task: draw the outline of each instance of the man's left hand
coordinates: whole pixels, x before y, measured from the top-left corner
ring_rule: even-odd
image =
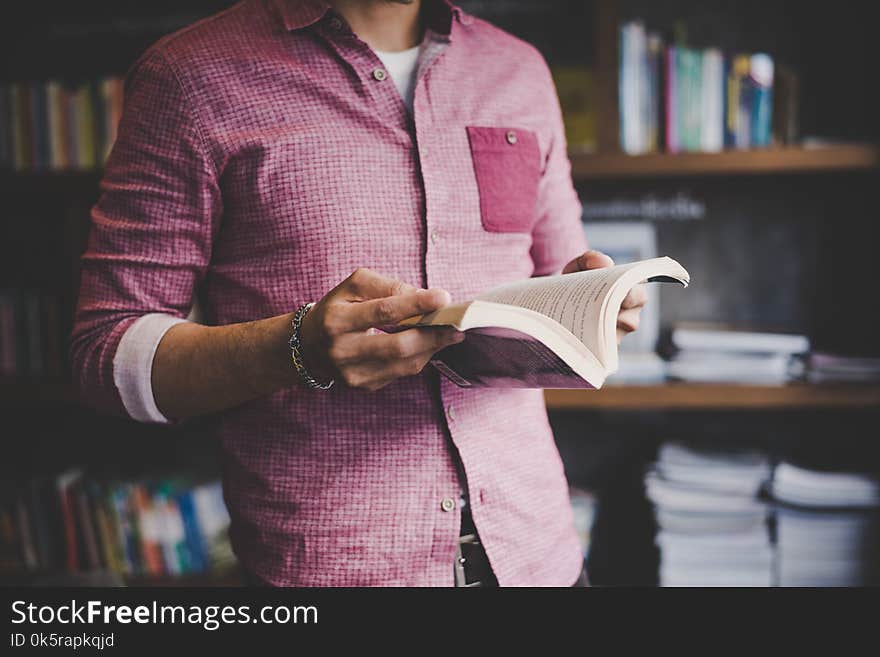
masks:
[[[622,302],[617,323],[617,338],[619,343],[625,335],[638,329],[641,309],[647,304],[647,294],[642,283],[631,290]],[[590,250],[568,263],[563,270],[563,274],[603,268],[613,266],[615,262],[607,255],[597,250]]]

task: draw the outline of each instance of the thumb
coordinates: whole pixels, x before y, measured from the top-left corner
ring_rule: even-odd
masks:
[[[614,262],[612,258],[603,252],[596,250],[588,250],[573,261],[565,268],[564,273],[568,273],[576,271],[585,271],[604,268],[614,266]]]

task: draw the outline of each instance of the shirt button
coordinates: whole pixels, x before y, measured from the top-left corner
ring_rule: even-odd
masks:
[[[455,506],[455,501],[451,498],[444,498],[441,502],[441,509],[445,512],[450,512],[454,510]]]
[[[432,231],[430,238],[432,242],[432,243],[436,243],[440,240],[440,236],[438,232],[436,231]]]
[[[511,130],[506,133],[506,141],[510,144],[512,145],[517,143],[517,136],[515,132]]]
[[[450,405],[447,409],[447,415],[450,420],[455,420],[455,411],[454,406]]]
[[[336,31],[340,31],[343,26],[342,21],[338,18],[334,17],[329,20],[329,25],[332,29]]]
[[[377,68],[372,71],[372,75],[375,80],[380,81],[384,81],[387,77],[387,72],[381,68]]]

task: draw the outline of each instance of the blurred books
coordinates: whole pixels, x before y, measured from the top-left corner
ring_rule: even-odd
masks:
[[[654,504],[656,520],[659,528],[656,541],[661,553],[660,582],[661,586],[768,586],[772,585],[773,553],[767,522],[769,509],[758,497],[770,476],[771,466],[766,456],[757,452],[732,449],[706,449],[672,442],[660,446],[657,461],[645,476],[648,499]]]
[[[880,480],[876,477],[859,473],[823,472],[803,468],[790,463],[781,463],[776,470],[772,486],[773,496],[777,502],[777,538],[779,558],[779,584],[783,586],[851,586],[880,585]]]
[[[801,360],[796,357],[809,351],[809,340],[802,335],[676,327],[670,337],[672,355],[667,367],[667,374],[670,379],[695,383],[722,383],[768,385],[780,385],[801,377],[803,369]]]
[[[56,80],[23,82],[15,82],[0,86],[0,132],[5,136],[0,141],[0,166],[17,171],[33,171],[92,170],[102,165],[114,143],[123,101],[123,84],[121,78],[110,77],[74,84],[66,84]]]
[[[9,573],[85,573],[105,571],[122,575],[171,576],[229,570],[236,562],[227,535],[229,520],[219,481],[199,482],[173,478],[105,482],[85,477],[80,470],[68,470],[56,476],[44,476],[15,484],[6,481],[0,500],[0,570]]]
[[[767,54],[724,53],[718,48],[696,49],[677,44],[664,44],[660,35],[647,29],[641,20],[621,24],[619,36],[619,82],[620,142],[622,151],[632,155],[659,151],[661,144],[667,152],[718,152],[725,148],[742,149],[770,146],[773,135],[773,91],[775,79],[774,60]],[[792,141],[797,128],[796,103],[796,76],[786,69],[779,95],[785,102],[774,114],[784,131],[784,142]]]
[[[63,325],[63,308],[60,298],[33,290],[11,289],[0,289],[0,379],[56,379],[64,377],[67,373],[65,341],[66,337]]]
[[[880,382],[880,358],[839,356],[825,353],[812,353],[807,360],[806,379],[811,383],[871,383]]]
[[[586,153],[595,151],[597,142],[596,131],[596,106],[594,76],[590,68],[579,66],[553,66],[552,74],[563,115],[567,146],[570,151]]]

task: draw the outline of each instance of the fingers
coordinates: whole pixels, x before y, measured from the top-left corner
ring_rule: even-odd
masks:
[[[647,292],[644,285],[640,284],[631,290],[624,299],[621,305],[621,309],[625,310],[635,308],[639,308],[643,307],[647,304],[648,298]]]
[[[463,340],[464,334],[453,329],[414,328],[398,334],[364,335],[352,339],[347,356],[342,359],[343,363],[340,369],[341,378],[348,386],[370,390],[376,390],[400,377],[416,375],[423,369],[437,351]]]
[[[333,322],[333,331],[340,333],[364,331],[372,327],[379,327],[394,324],[404,319],[438,310],[450,302],[450,295],[445,290],[437,289],[408,291],[397,295],[350,304],[339,304],[328,308],[329,319]]]
[[[617,323],[617,328],[627,333],[635,331],[638,329],[640,321],[640,308],[632,308],[628,310],[623,310],[619,313]]]
[[[337,340],[332,349],[331,357],[338,365],[343,366],[353,363],[369,361],[378,366],[424,354],[432,354],[446,347],[464,340],[464,334],[452,328],[443,328],[415,328],[392,334],[351,334]]]
[[[585,271],[613,266],[614,262],[611,257],[598,250],[589,250],[577,258],[578,270]]]
[[[348,301],[361,301],[371,299],[379,299],[385,297],[393,296],[416,290],[416,288],[399,280],[384,276],[367,268],[360,268],[355,271],[337,288],[344,292]]]

